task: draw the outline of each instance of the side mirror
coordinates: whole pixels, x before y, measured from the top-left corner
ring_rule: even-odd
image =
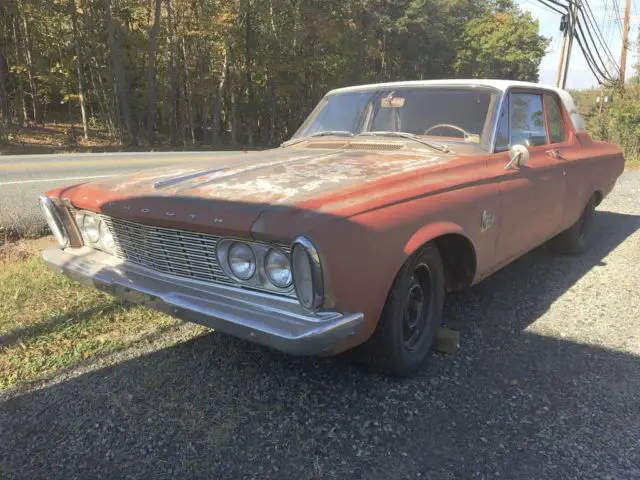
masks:
[[[520,144],[516,144],[511,147],[508,152],[509,162],[505,166],[505,171],[513,168],[519,168],[526,165],[529,159],[529,151],[527,147]]]

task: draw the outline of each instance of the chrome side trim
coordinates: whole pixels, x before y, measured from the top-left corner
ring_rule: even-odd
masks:
[[[203,170],[193,173],[170,178],[168,179],[157,181],[153,184],[153,189],[159,189],[165,187],[174,185],[179,183],[215,173],[226,169],[226,167],[217,168],[208,170]]]
[[[302,308],[296,300],[278,295],[255,292],[223,285],[201,284],[179,278],[164,278],[155,272],[88,247],[69,249],[49,248],[42,253],[42,257],[51,268],[83,284],[94,287],[128,301],[146,306],[184,320],[202,324],[228,334],[296,355],[316,355],[338,349],[342,344],[358,332],[363,323],[363,314],[331,312],[311,313]]]

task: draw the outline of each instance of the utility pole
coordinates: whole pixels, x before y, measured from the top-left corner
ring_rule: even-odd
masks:
[[[624,24],[623,29],[623,38],[621,55],[620,60],[620,71],[619,75],[620,81],[623,87],[625,82],[626,66],[626,62],[628,46],[629,27],[630,17],[630,0],[626,0],[625,3]]]
[[[562,21],[561,26],[564,25],[564,37],[561,55],[556,80],[556,85],[560,88],[564,89],[566,85],[570,56],[578,18],[578,10],[580,7],[580,0],[576,0],[571,3],[566,23]]]

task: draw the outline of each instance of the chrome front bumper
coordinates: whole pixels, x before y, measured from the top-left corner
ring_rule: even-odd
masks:
[[[287,353],[298,355],[314,355],[330,352],[338,347],[357,332],[363,323],[363,313],[345,314],[334,312],[311,313],[303,309],[295,299],[228,286],[198,282],[155,272],[88,247],[64,249],[52,248],[43,251],[42,257],[53,270],[64,274],[78,282],[101,290],[133,303],[141,304],[184,320],[199,323],[228,334],[268,346]]]

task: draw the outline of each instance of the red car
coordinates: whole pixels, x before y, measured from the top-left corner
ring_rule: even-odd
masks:
[[[587,248],[594,210],[613,187],[625,164],[617,146],[590,140],[568,92],[531,83],[487,80],[442,80],[365,85],[329,91],[294,136],[277,149],[212,159],[211,163],[150,170],[54,190],[41,198],[42,209],[59,244],[42,252],[49,266],[80,282],[189,321],[201,323],[227,333],[294,354],[334,354],[357,346],[362,357],[385,373],[410,375],[425,361],[441,322],[444,293],[469,287],[540,244],[565,254],[578,254]]]

